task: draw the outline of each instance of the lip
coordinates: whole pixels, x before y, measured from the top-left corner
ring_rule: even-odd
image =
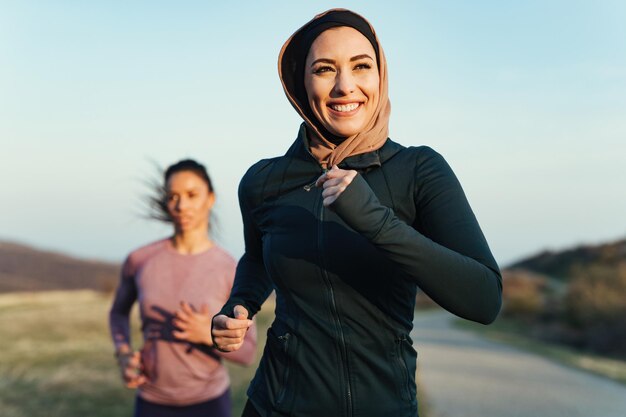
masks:
[[[175,223],[183,225],[182,224],[190,223],[191,219],[190,217],[175,216],[173,219]]]
[[[362,108],[364,103],[360,101],[349,101],[339,102],[335,101],[327,104],[327,108],[330,114],[337,117],[349,117],[355,115]],[[348,107],[352,105],[357,105],[354,109],[350,110],[346,110],[342,111],[334,109],[333,106],[337,106]]]

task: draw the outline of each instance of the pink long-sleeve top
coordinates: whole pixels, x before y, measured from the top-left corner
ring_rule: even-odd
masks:
[[[172,317],[182,301],[186,301],[198,310],[203,303],[207,304],[212,315],[217,313],[229,297],[234,277],[236,261],[218,245],[198,254],[186,255],[178,253],[167,238],[140,248],[132,252],[123,264],[120,282],[110,312],[109,321],[112,338],[116,348],[124,344],[130,345],[129,314],[135,301],[139,302],[144,344],[141,350],[144,371],[149,381],[140,387],[138,394],[145,400],[159,404],[176,405],[187,405],[203,402],[220,396],[229,386],[230,382],[227,370],[222,363],[222,358],[243,364],[253,363],[256,349],[256,329],[254,324],[248,331],[243,345],[237,352],[223,353],[205,345],[179,341],[172,334]]]

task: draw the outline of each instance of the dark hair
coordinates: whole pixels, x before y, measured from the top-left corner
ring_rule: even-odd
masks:
[[[192,172],[202,179],[206,184],[209,192],[214,193],[212,182],[205,167],[201,164],[191,159],[185,159],[171,165],[164,171],[162,183],[154,181],[152,186],[154,194],[148,197],[151,211],[149,216],[150,218],[166,222],[173,222],[167,207],[168,197],[167,183],[171,176],[180,172]]]

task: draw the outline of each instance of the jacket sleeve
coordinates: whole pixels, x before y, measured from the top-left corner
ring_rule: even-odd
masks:
[[[127,258],[123,265],[119,284],[116,291],[115,296],[109,314],[109,324],[111,336],[116,350],[122,345],[126,344],[130,346],[131,342],[130,338],[129,319],[129,315],[132,307],[137,298],[137,290],[134,278],[129,272],[131,263],[130,258]]]
[[[261,306],[273,289],[273,284],[266,271],[263,260],[261,233],[253,217],[251,197],[255,189],[254,185],[249,185],[248,179],[254,175],[252,167],[241,181],[238,194],[243,223],[245,248],[245,252],[239,261],[237,265],[233,287],[229,299],[218,314],[223,314],[233,318],[233,308],[237,305],[241,305],[248,309],[250,319],[260,310]]]
[[[391,260],[432,299],[444,308],[460,317],[486,324],[494,321],[501,307],[502,284],[500,272],[457,178],[442,156],[426,146],[417,155],[415,193],[410,198],[414,199],[416,210],[416,223],[421,231],[399,219],[391,208],[382,205],[364,178],[359,174],[330,207],[351,227],[364,236]]]

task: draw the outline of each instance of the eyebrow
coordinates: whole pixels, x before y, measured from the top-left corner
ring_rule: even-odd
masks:
[[[312,62],[311,65],[312,66],[318,63],[324,63],[335,64],[336,62],[335,60],[327,58],[319,58]],[[358,61],[358,60],[362,59],[367,58],[373,61],[373,59],[370,55],[366,54],[360,54],[350,58],[350,62]]]
[[[373,58],[367,54],[363,54],[355,56],[350,59],[351,62],[366,58],[370,58],[368,59],[373,60]]]

